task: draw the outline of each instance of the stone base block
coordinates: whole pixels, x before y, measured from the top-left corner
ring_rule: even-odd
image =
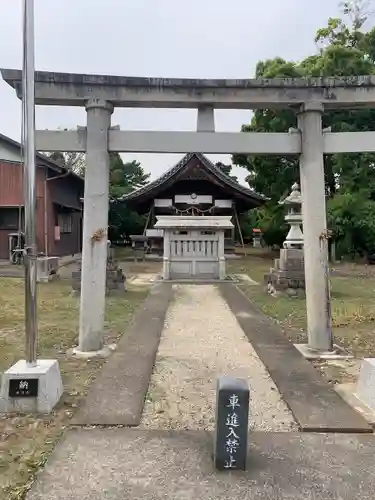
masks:
[[[264,280],[268,293],[274,296],[285,294],[291,297],[305,297],[304,251],[300,249],[285,248],[280,250],[280,258],[274,260],[274,266],[267,275],[265,275]]]
[[[375,411],[375,358],[365,358],[362,363],[358,380],[355,393],[356,397],[374,411]]]
[[[284,248],[280,249],[280,260],[281,262],[292,261],[303,261],[304,257],[304,250],[302,249],[290,248]]]
[[[355,394],[356,390],[356,384],[352,383],[348,383],[346,384],[335,384],[334,388],[337,393],[354,409],[360,413],[368,422],[370,424],[374,426],[375,424],[375,410],[373,410],[360,400]]]
[[[264,283],[266,286],[269,293],[273,295],[283,293],[291,297],[305,297],[305,282],[304,277],[297,278],[296,276],[290,277],[286,276],[282,273],[278,272],[272,272],[264,276]]]
[[[97,358],[105,358],[109,357],[112,352],[116,350],[117,346],[116,344],[110,344],[97,351],[81,351],[78,346],[72,349],[67,353],[78,358],[86,359]]]
[[[75,281],[80,281],[81,279],[81,271],[73,271],[72,274],[72,279],[75,283]]]
[[[57,278],[58,277],[59,257],[37,257],[37,283],[45,283]]]
[[[294,280],[303,281],[304,284],[304,282],[305,277],[304,276],[304,272],[300,270],[287,270],[289,271],[283,270],[277,270],[273,272],[273,274],[277,274],[280,278],[283,278],[289,280]]]
[[[278,266],[279,270],[290,271],[299,271],[300,273],[304,273],[304,251],[301,249],[281,249],[280,252],[280,256]]]
[[[349,354],[337,345],[333,345],[333,349],[330,351],[319,351],[309,348],[308,344],[294,344],[294,347],[303,355],[305,359],[310,360],[327,360],[346,359],[350,359],[354,357]]]
[[[119,293],[124,293],[126,290],[126,278],[125,276],[120,268],[114,269],[107,269],[106,280],[106,294]],[[81,270],[77,270],[72,272],[72,288],[75,295],[79,295],[81,288]]]
[[[63,393],[63,388],[58,360],[38,360],[36,366],[29,366],[25,360],[20,360],[3,374],[0,398],[0,413],[36,413],[49,414],[53,409],[60,399]],[[20,388],[27,392],[28,387],[37,385],[36,395],[29,396],[25,395],[19,397],[10,395],[10,387],[15,384],[14,380],[23,382],[19,384]]]
[[[289,286],[284,292],[287,296],[293,298],[297,298],[304,299],[306,295],[305,292],[304,288],[300,287],[290,288]]]

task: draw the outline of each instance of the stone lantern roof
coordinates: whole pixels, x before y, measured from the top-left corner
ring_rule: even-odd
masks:
[[[292,187],[292,190],[290,194],[284,200],[280,201],[279,202],[280,205],[302,205],[302,201],[301,194],[298,183],[294,183]]]

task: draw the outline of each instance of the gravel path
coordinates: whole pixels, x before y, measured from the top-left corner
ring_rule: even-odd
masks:
[[[250,385],[250,428],[254,430],[271,431],[292,431],[297,429],[295,422],[264,366],[245,336],[239,324],[214,285],[175,285],[176,298],[168,310],[154,370],[144,408],[141,427],[172,429],[201,429],[210,430],[214,429],[216,378],[225,374],[247,379]]]

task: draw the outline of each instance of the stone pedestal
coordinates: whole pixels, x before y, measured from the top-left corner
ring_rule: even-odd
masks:
[[[109,247],[108,252],[106,272],[106,294],[117,292],[125,292],[125,286],[126,278],[121,268],[118,267],[118,264],[113,255],[113,249]],[[75,293],[80,293],[81,289],[81,262],[79,259],[78,264],[78,269],[72,273],[72,287]]]
[[[43,283],[48,282],[54,279],[58,278],[59,258],[57,257],[37,257],[37,283]]]
[[[355,393],[356,397],[361,401],[368,407],[375,412],[375,358],[365,358],[362,363],[360,372]]]
[[[261,248],[262,246],[261,241],[261,237],[257,235],[255,236],[253,236],[253,247],[256,248]]]
[[[58,361],[56,360],[37,360],[36,366],[29,366],[25,360],[20,360],[3,374],[0,396],[0,413],[12,413],[16,412],[27,413],[40,413],[47,414],[51,412],[60,399],[63,392],[63,388]]]
[[[304,249],[286,248],[280,250],[280,258],[275,260],[274,267],[271,269],[269,274],[265,275],[265,283],[269,294],[276,295],[284,293],[290,296],[304,296],[305,290],[304,263]]]
[[[260,229],[256,228],[255,227],[252,231],[253,242],[252,245],[255,248],[261,248],[262,246],[262,233]]]
[[[147,244],[149,237],[145,235],[132,235],[130,236],[132,243],[132,247],[134,260],[137,261],[139,260],[144,261],[147,248]]]

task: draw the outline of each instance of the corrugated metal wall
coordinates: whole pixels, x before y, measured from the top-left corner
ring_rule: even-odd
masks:
[[[23,206],[23,169],[21,164],[8,162],[0,162],[0,207],[10,207]],[[37,168],[36,184],[37,206],[36,222],[37,234],[37,245],[38,251],[44,251],[44,199],[44,182],[45,168]],[[14,230],[0,229],[0,259],[7,259],[9,250],[9,233],[15,232]]]
[[[80,242],[81,220],[82,216],[80,199],[83,195],[83,183],[74,177],[62,177],[46,182],[47,169],[43,167],[37,167],[36,186],[37,208],[36,218],[37,244],[37,251],[59,256],[81,252]],[[23,206],[23,171],[22,164],[2,161],[0,159],[0,207],[12,207]],[[72,232],[61,236],[60,242],[55,240],[55,213],[57,209],[57,204],[73,209],[72,214]],[[9,251],[9,234],[16,230],[0,229],[0,259],[7,259]]]
[[[0,162],[0,206],[16,206],[23,205],[23,169],[21,164],[17,164],[6,162]]]

